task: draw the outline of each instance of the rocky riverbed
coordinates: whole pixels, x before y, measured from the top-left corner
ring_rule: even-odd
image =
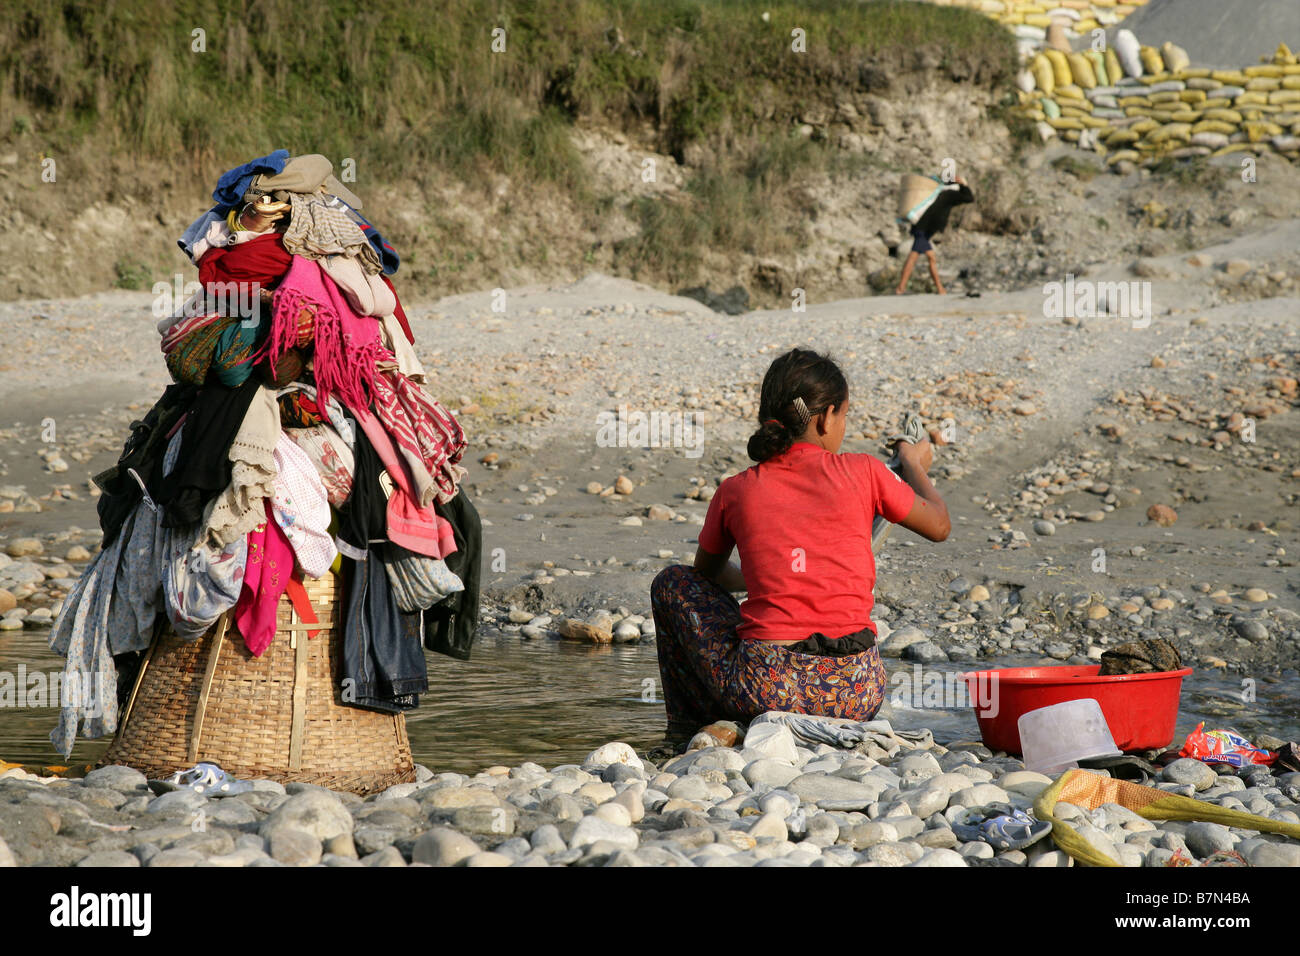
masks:
[[[951,824],[963,809],[1001,802],[1027,809],[1051,778],[1025,770],[1021,761],[970,742],[937,743],[926,733],[874,736],[851,749],[804,745],[783,725],[757,722],[730,747],[705,734],[707,745],[657,765],[620,742],[600,746],[581,765],[490,767],[472,776],[419,769],[419,779],[364,798],[308,785],[257,780],[251,792],[214,800],[185,790],[155,796],[142,773],[119,765],[100,768],[79,779],[36,776],[14,768],[0,775],[0,864],[110,867],[267,866],[671,866],[1066,867],[1075,862],[1047,836],[1024,850],[997,851],[987,842],[958,839]],[[1300,866],[1300,841],[1211,823],[1153,822],[1111,803],[1090,811],[1059,803],[1056,814],[1099,850],[1126,867],[1196,865],[1210,859],[1259,866]],[[1253,767],[1236,774],[1183,758],[1163,768],[1157,788],[1290,823],[1299,823],[1300,775]]]

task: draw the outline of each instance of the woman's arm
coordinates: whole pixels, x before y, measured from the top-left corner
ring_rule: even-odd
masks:
[[[926,474],[934,458],[929,440],[913,444],[904,442],[899,444],[897,452],[900,460],[899,474],[917,493],[913,507],[901,525],[932,541],[938,542],[946,539],[952,528],[946,504]]]
[[[715,555],[698,546],[693,566],[708,580],[727,591],[735,592],[746,590],[743,574],[737,564],[728,561],[730,553],[723,555]]]

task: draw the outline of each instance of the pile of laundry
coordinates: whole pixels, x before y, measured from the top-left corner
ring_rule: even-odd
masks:
[[[157,634],[168,627],[183,640],[196,640],[227,613],[252,655],[261,656],[276,637],[276,609],[282,595],[309,609],[302,580],[342,572],[343,680],[355,691],[347,702],[392,713],[413,708],[428,685],[424,648],[468,660],[477,623],[481,524],[461,485],[466,440],[458,421],[426,391],[409,324],[390,279],[400,265],[396,252],[358,211],[362,203],[334,177],[329,159],[279,150],[224,173],[213,192],[214,205],[177,242],[199,269],[199,287],[183,306],[158,322],[162,352],[174,382],[132,431],[117,465],[95,477],[103,545],[66,599],[49,639],[52,650],[66,657],[65,679],[83,691],[65,704],[51,740],[66,757],[81,725],[84,737],[113,734],[130,675]]]

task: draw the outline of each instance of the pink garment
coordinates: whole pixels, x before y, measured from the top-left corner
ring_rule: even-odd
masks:
[[[387,506],[388,540],[416,553],[442,559],[455,552],[454,531],[448,521],[437,513],[433,506],[420,506],[414,497],[406,464],[398,454],[382,424],[370,412],[356,413],[357,421],[368,438],[394,484]]]
[[[234,621],[249,651],[259,658],[273,640],[277,627],[277,612],[280,597],[285,591],[294,568],[294,553],[283,531],[272,516],[270,501],[264,498],[267,519],[248,534],[247,562],[242,589],[234,610]]]
[[[374,410],[401,455],[410,464],[414,495],[422,506],[431,505],[434,499],[446,504],[456,496],[459,484],[466,473],[458,464],[467,446],[463,430],[455,418],[417,383],[395,368],[377,372],[373,382]]]
[[[324,405],[332,394],[350,408],[369,408],[377,361],[382,357],[393,358],[381,343],[379,321],[375,318],[358,316],[336,285],[322,269],[319,262],[294,255],[289,270],[275,293],[271,329],[266,348],[271,366],[298,341],[297,319],[302,307],[315,309],[313,370],[320,404]]]

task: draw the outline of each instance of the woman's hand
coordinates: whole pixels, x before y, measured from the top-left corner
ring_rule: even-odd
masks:
[[[902,465],[918,469],[923,474],[927,474],[933,463],[933,449],[930,440],[926,439],[916,443],[899,442],[896,451]]]

